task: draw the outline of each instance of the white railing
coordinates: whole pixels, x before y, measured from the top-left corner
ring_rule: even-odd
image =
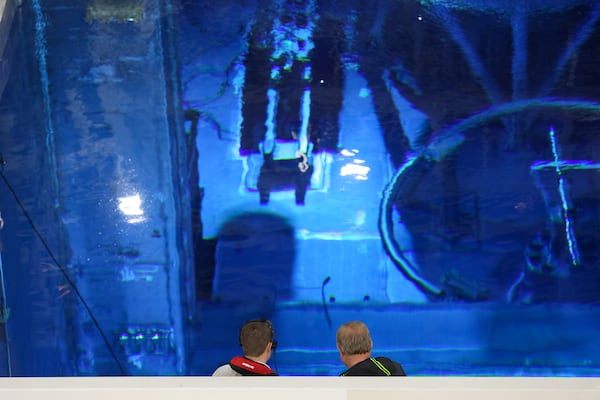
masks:
[[[0,379],[0,399],[56,399],[67,400],[126,399],[130,400],[169,399],[197,399],[292,400],[300,399],[321,400],[366,399],[381,400],[396,399],[427,400],[507,400],[563,400],[568,399],[587,400],[600,399],[600,378],[543,378],[431,377],[367,378],[333,377],[270,377],[248,378],[180,377],[147,377],[87,378],[10,378]]]

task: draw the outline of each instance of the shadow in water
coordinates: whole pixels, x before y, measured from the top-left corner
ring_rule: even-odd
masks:
[[[254,212],[237,215],[226,222],[221,228],[217,242],[215,259],[216,263],[215,276],[213,284],[213,301],[231,304],[239,303],[240,307],[258,311],[266,316],[273,308],[276,300],[284,300],[290,297],[290,283],[296,254],[293,228],[285,219],[279,216],[267,213]]]

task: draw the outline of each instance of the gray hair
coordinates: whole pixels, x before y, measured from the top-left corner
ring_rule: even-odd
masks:
[[[373,344],[368,327],[363,323],[359,321],[353,321],[344,324],[339,327],[336,334],[336,342],[339,349],[344,355],[350,355],[370,353],[372,349]]]

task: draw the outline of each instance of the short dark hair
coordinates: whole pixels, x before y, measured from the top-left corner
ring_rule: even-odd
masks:
[[[339,327],[336,334],[336,343],[342,353],[346,355],[366,354],[371,352],[373,344],[368,327],[363,323],[359,321],[354,321],[343,324]]]
[[[265,319],[259,320],[250,320],[245,323],[240,330],[239,341],[245,355],[255,357],[261,355],[265,350],[268,344],[273,341],[274,335],[274,330],[270,321]]]

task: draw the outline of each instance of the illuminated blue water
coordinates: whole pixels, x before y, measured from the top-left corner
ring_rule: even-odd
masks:
[[[4,161],[0,191],[0,212],[6,224],[2,232],[2,318],[0,322],[0,374],[18,376],[109,375],[206,375],[239,352],[237,333],[244,320],[265,317],[273,321],[280,346],[270,362],[281,375],[336,375],[343,370],[335,346],[335,329],[342,323],[359,318],[369,324],[377,353],[400,361],[409,375],[596,376],[600,373],[600,349],[597,343],[600,291],[600,150],[597,131],[600,126],[600,90],[597,73],[600,62],[599,1],[345,1],[324,0],[296,1],[93,0],[74,4],[58,0],[7,1],[0,45],[0,148]]]

